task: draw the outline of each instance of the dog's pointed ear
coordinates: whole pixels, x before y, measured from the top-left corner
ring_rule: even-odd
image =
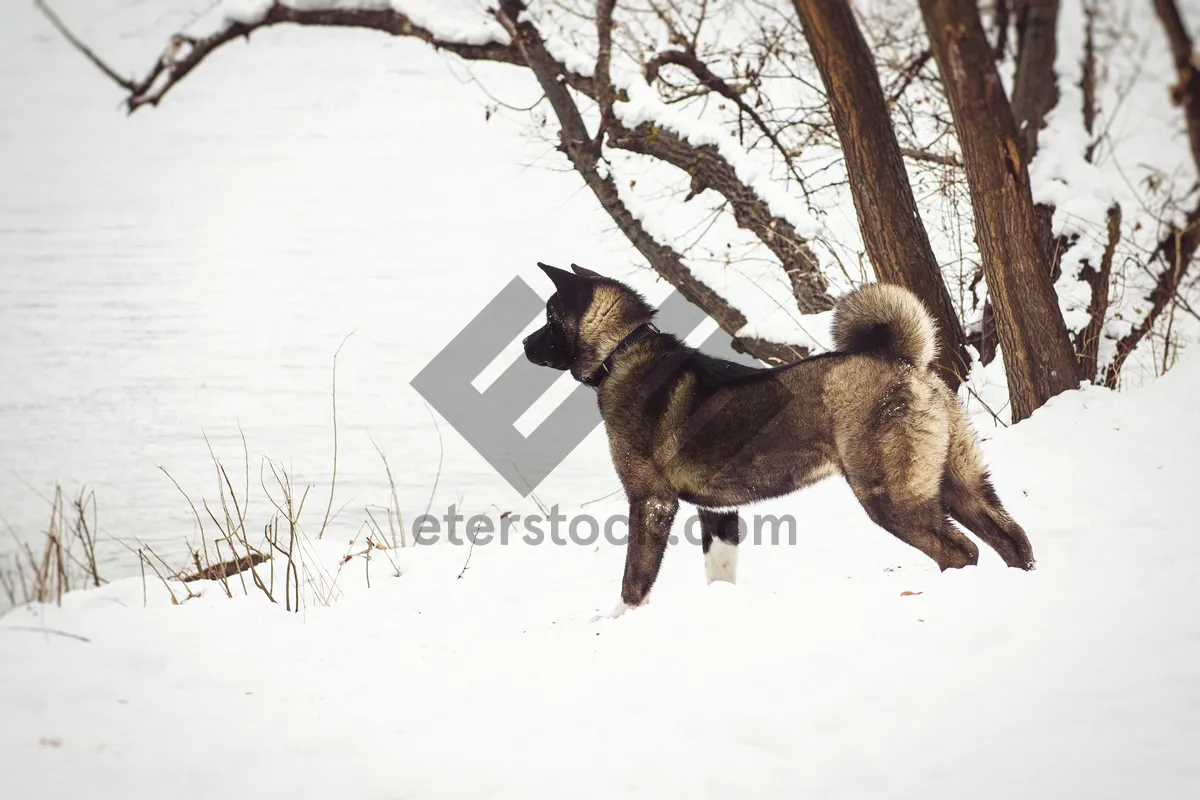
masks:
[[[575,274],[581,277],[601,279],[605,277],[596,272],[572,263],[571,268]]]
[[[539,262],[538,265],[553,282],[566,310],[581,313],[585,311],[591,300],[592,288],[589,280],[568,271]]]
[[[577,275],[562,269],[540,262],[536,265],[538,265],[543,271],[553,282],[557,290],[561,293],[576,291],[578,286],[583,283]]]

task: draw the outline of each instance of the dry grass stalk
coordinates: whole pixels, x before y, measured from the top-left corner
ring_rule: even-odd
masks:
[[[0,569],[0,587],[11,606],[34,602],[44,603],[53,601],[61,606],[62,596],[73,588],[80,588],[86,585],[101,586],[104,582],[99,573],[96,551],[96,506],[94,493],[83,487],[71,502],[66,501],[61,485],[56,485],[51,502],[51,511],[43,545],[37,552],[30,543],[19,540],[10,528],[9,533],[17,542],[16,552],[9,557],[10,564]]]
[[[299,612],[308,600],[327,606],[340,595],[337,582],[342,566],[356,556],[366,560],[366,580],[370,587],[370,562],[375,551],[383,552],[396,578],[403,574],[393,552],[409,543],[395,483],[386,454],[375,444],[386,471],[390,490],[390,505],[364,505],[366,517],[336,573],[331,575],[314,552],[300,522],[312,485],[297,490],[287,469],[265,456],[260,463],[260,485],[273,510],[260,535],[251,537],[248,524],[250,491],[249,456],[245,435],[239,430],[243,452],[244,479],[237,486],[205,434],[217,488],[216,499],[195,501],[165,467],[158,465],[187,503],[195,523],[196,537],[187,543],[191,562],[186,567],[172,566],[152,548],[135,538],[132,544],[113,538],[138,559],[143,585],[143,603],[148,601],[147,578],[150,573],[164,585],[174,605],[200,595],[187,585],[206,580],[215,582],[229,598],[239,589],[245,596],[257,591],[277,604],[277,580],[282,580],[283,604],[288,611]],[[10,567],[0,564],[0,591],[12,607],[26,602],[56,600],[72,588],[102,584],[96,565],[96,504],[94,494],[83,491],[70,503],[65,502],[61,488],[56,488],[44,548],[37,551],[17,538],[17,555]],[[334,356],[333,391],[334,458],[329,497],[320,525],[318,540],[338,513],[331,510],[337,481],[338,451],[336,369],[340,345]],[[269,470],[274,486],[265,478]],[[360,538],[366,542],[358,551]],[[383,525],[379,513],[387,517]]]

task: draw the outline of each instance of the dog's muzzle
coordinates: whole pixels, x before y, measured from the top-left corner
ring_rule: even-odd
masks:
[[[546,357],[536,352],[536,344],[534,341],[540,331],[536,331],[523,339],[522,344],[527,360],[538,366],[551,366]]]

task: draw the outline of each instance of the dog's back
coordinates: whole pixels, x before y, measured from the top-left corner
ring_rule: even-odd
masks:
[[[639,444],[659,464],[684,499],[713,506],[733,506],[791,492],[833,473],[856,474],[880,471],[867,461],[882,458],[879,469],[894,468],[900,452],[879,453],[876,438],[918,422],[931,433],[913,446],[930,464],[921,476],[936,483],[932,462],[945,460],[948,408],[931,383],[938,380],[928,368],[935,355],[935,325],[915,297],[897,286],[869,285],[844,297],[837,307],[834,328],[839,351],[770,369],[755,369],[705,356],[668,335],[653,337],[624,353],[600,390],[600,407],[611,433]]]

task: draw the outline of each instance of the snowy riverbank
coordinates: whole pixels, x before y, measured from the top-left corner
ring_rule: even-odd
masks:
[[[1192,358],[1149,388],[1121,396],[1095,389],[1070,394],[986,443],[999,491],[1034,540],[1040,569],[1028,574],[1004,569],[988,550],[980,567],[944,574],[872,525],[838,480],[770,505],[798,517],[798,544],[749,546],[742,558],[742,584],[705,586],[697,547],[673,547],[650,605],[618,620],[587,621],[617,598],[623,549],[611,546],[479,546],[459,579],[468,548],[445,544],[399,551],[400,579],[376,558],[368,590],[360,558],[337,575],[337,600],[290,615],[255,592],[229,600],[215,584],[199,584],[201,596],[172,607],[160,583],[134,578],[66,597],[63,607],[22,608],[0,620],[0,759],[6,796],[126,798],[165,793],[174,798],[259,797],[766,797],[1185,798],[1200,781],[1200,616],[1200,555],[1193,506],[1200,421],[1187,413],[1200,386],[1200,360]],[[326,539],[311,550],[334,575],[347,543]]]

